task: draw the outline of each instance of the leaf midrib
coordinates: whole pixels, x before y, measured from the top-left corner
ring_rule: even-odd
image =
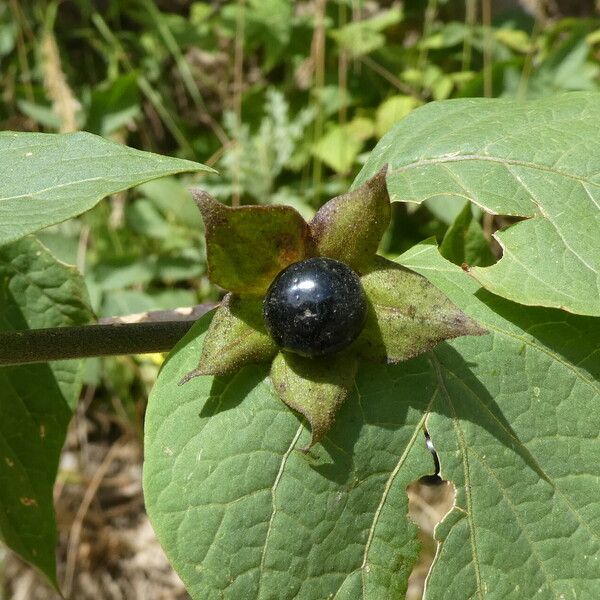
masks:
[[[132,171],[124,174],[118,179],[105,175],[98,176],[84,179],[80,179],[55,185],[37,190],[33,192],[11,196],[0,197],[0,202],[28,198],[32,198],[48,192],[79,185],[104,180],[112,182],[121,186],[120,180],[124,178],[136,177],[150,177],[152,180],[160,176],[156,170],[149,171],[145,170],[143,171]],[[178,170],[167,169],[171,173],[179,173],[194,170],[191,168],[188,169]],[[124,183],[125,187],[122,189],[128,189],[129,185]],[[101,193],[100,197],[104,197],[105,193]],[[147,183],[144,181],[136,185]],[[94,193],[94,199],[98,195]]]
[[[366,584],[365,575],[368,564],[368,558],[377,525],[382,511],[384,507],[390,491],[395,479],[406,460],[416,441],[418,435],[422,430],[424,424],[429,413],[429,410],[437,394],[436,390],[421,418],[417,424],[410,439],[393,470],[391,471],[384,488],[380,502],[375,512],[371,526],[370,526],[363,556],[363,561],[360,567],[363,596],[363,600],[366,599]]]
[[[541,466],[536,458],[522,441],[505,426],[482,400],[479,395],[475,392],[455,373],[444,363],[443,368],[450,375],[478,402],[483,410],[494,420],[497,425],[530,459],[537,470],[539,475],[551,486],[554,491],[565,503],[579,522],[592,536],[600,541],[600,534],[592,529],[579,512],[572,504],[569,499],[562,491],[551,476],[546,473],[545,469]],[[493,469],[486,463],[486,467],[493,472]],[[479,462],[485,462],[482,456]],[[501,483],[497,480],[499,486],[503,489]]]
[[[433,165],[443,165],[447,163],[469,161],[480,161],[497,163],[502,165],[519,166],[542,171],[556,175],[572,179],[581,183],[585,183],[595,187],[600,188],[600,184],[590,180],[589,177],[579,175],[547,166],[539,163],[534,163],[526,161],[490,155],[468,154],[454,156],[444,155],[418,160],[404,165],[393,168],[388,172],[388,177],[413,169]]]
[[[363,600],[366,599],[365,579],[364,577],[368,563],[368,556],[380,515],[383,509],[391,488],[396,477],[402,466],[405,462],[429,414],[438,391],[436,388],[421,418],[415,427],[412,435],[406,447],[393,470],[389,473],[379,505],[374,514],[374,518],[370,527],[363,555],[363,560],[360,566],[346,575],[332,598],[334,600],[342,589],[346,581],[355,574],[361,572],[361,581]],[[355,385],[359,400],[359,406],[363,415],[363,422],[366,424],[370,423],[365,419],[360,400],[360,393]],[[370,476],[376,475],[376,473],[371,473]]]

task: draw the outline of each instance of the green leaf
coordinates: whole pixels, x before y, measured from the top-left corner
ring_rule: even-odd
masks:
[[[265,329],[262,311],[262,299],[252,298],[242,298],[228,294],[216,311],[204,343],[198,366],[186,376],[185,381],[200,375],[225,375],[236,371],[248,364],[271,361],[279,350]]]
[[[354,132],[347,126],[334,126],[323,137],[318,140],[312,149],[312,153],[329,167],[338,173],[345,174],[351,169],[364,145],[364,140],[354,134]]]
[[[557,45],[542,64],[536,75],[540,82],[534,81],[529,83],[535,89],[536,85],[546,85],[554,90],[593,90],[597,89],[596,79],[600,68],[597,63],[589,61],[590,48],[583,35],[583,31],[579,31],[570,36],[561,44]]]
[[[429,198],[459,197],[470,200],[490,213],[521,216],[528,218],[495,235],[504,250],[504,255],[494,266],[473,268],[472,273],[487,290],[524,304],[556,307],[580,314],[600,315],[600,143],[596,134],[597,124],[600,119],[600,95],[593,93],[571,93],[535,101],[519,103],[502,99],[464,99],[430,104],[414,111],[385,136],[374,150],[354,184],[357,188],[385,164],[389,164],[387,183],[392,201],[421,202]]]
[[[450,225],[457,219],[463,208],[466,200],[464,198],[449,196],[439,198],[435,197],[424,201],[423,204],[432,215],[443,223]]]
[[[268,370],[250,366],[229,377],[199,377],[180,387],[177,382],[195,366],[211,316],[201,319],[167,359],[149,400],[145,430],[144,494],[147,510],[162,546],[194,599],[230,598],[290,600],[296,598],[320,600],[338,594],[337,599],[404,597],[407,578],[418,556],[415,524],[403,518],[407,510],[406,485],[433,467],[421,434],[425,412],[435,387],[426,359],[416,359],[395,372],[379,366],[358,375],[357,393],[352,393],[339,411],[334,428],[307,456],[297,450],[309,444],[310,434],[299,418],[282,403],[266,376]]]
[[[189,171],[213,171],[209,167],[190,161],[162,156],[129,148],[88,133],[54,134],[0,132],[0,176],[2,180],[2,191],[0,195],[0,245],[16,240],[24,236],[82,213],[93,207],[104,197],[158,177]]]
[[[597,29],[593,31],[586,35],[585,40],[590,46],[600,43],[600,29]]]
[[[364,117],[356,117],[349,122],[345,126],[352,137],[359,141],[366,141],[374,135],[375,131],[375,124],[371,119]]]
[[[308,226],[297,211],[287,206],[245,206],[234,208],[228,207],[216,201],[208,194],[200,190],[192,191],[205,223],[208,270],[211,281],[232,292],[242,295],[263,295],[275,276],[283,269],[293,263],[303,259],[310,250],[311,245]]]
[[[102,305],[98,311],[100,317],[107,317],[143,313],[159,309],[154,298],[147,293],[137,290],[110,290],[105,296]]]
[[[431,361],[438,383],[438,392],[427,425],[442,464],[442,477],[452,480],[457,488],[456,506],[435,531],[440,545],[428,582],[426,600],[453,598],[592,598],[600,593],[600,504],[595,501],[600,468],[598,441],[600,434],[600,413],[594,409],[600,399],[599,319],[568,314],[555,309],[521,306],[482,290],[473,279],[440,256],[433,243],[418,244],[398,260],[427,277],[468,314],[491,331],[490,336],[463,338],[438,346]]]
[[[312,237],[315,243],[317,252],[321,255],[340,260],[360,272],[364,272],[373,260],[382,236],[389,224],[391,216],[391,208],[385,182],[385,167],[359,189],[331,199],[321,208],[309,224]]]
[[[18,100],[17,105],[20,111],[35,122],[51,130],[58,130],[60,127],[60,119],[54,111],[51,105],[47,105],[39,104],[25,100]]]
[[[422,49],[434,49],[432,50],[448,49],[463,43],[466,38],[473,38],[474,31],[472,27],[460,22],[450,22],[437,25],[438,30],[431,34],[425,35],[418,45]]]
[[[486,337],[465,337],[439,345],[432,353],[392,366],[360,365],[355,390],[341,408],[331,431],[306,457],[295,451],[309,440],[306,429],[275,395],[262,368],[246,368],[227,378],[198,378],[181,387],[176,384],[195,364],[209,318],[202,319],[171,354],[150,397],[146,423],[144,488],[147,508],[158,537],[193,598],[303,599],[376,600],[404,597],[407,578],[418,555],[415,526],[406,519],[406,485],[432,470],[421,433],[425,422],[440,456],[443,475],[457,486],[456,506],[435,531],[441,543],[427,589],[426,599],[517,598],[594,598],[600,575],[599,505],[594,501],[600,470],[597,441],[600,434],[600,414],[591,409],[600,400],[599,320],[550,309],[522,306],[479,289],[475,281],[458,267],[444,260],[432,244],[421,244],[402,257],[403,263],[431,279],[461,309],[491,331]]]
[[[167,241],[182,233],[177,231],[176,227],[166,219],[149,199],[141,198],[132,203],[128,203],[126,209],[126,218],[127,226],[133,231],[149,238],[153,238]]]
[[[328,357],[321,357],[317,360],[286,353],[279,353],[273,362],[271,373],[271,380],[276,391],[285,404],[305,417],[311,428],[311,438],[309,444],[300,450],[306,452],[324,437],[333,426],[337,413],[352,391],[357,367],[356,358],[342,353]]]
[[[355,346],[363,358],[371,361],[396,363],[418,355],[432,348],[444,340],[466,335],[481,335],[488,333],[466,315],[424,277],[388,260],[378,257],[372,270],[360,279],[367,296],[369,305],[365,327]]]
[[[402,21],[403,17],[403,13],[400,7],[395,7],[381,12],[368,19],[353,22],[329,33],[333,37],[341,47],[345,48],[353,57],[358,57],[373,51],[385,45],[385,37],[381,32],[390,27]]]
[[[378,137],[382,137],[389,129],[413,110],[422,103],[419,100],[411,96],[401,95],[397,95],[391,97],[386,100],[377,108],[376,117],[376,132]]]
[[[126,126],[141,115],[137,80],[138,74],[134,72],[129,73],[118,77],[114,80],[101,84],[93,90],[85,128],[89,131],[104,136],[108,136]]]
[[[465,264],[469,266],[488,266],[495,262],[494,256],[479,224],[473,217],[472,206],[468,201],[462,210],[446,233],[440,247],[440,252],[445,258],[458,265]]]
[[[0,513],[0,536],[8,546],[37,568],[57,587],[55,568],[55,549],[57,538],[52,493],[60,455],[72,411],[79,395],[81,374],[79,361],[62,361],[52,363],[0,368]],[[56,261],[44,247],[31,237],[0,248],[0,329],[15,330],[85,324],[92,319],[84,282],[74,269]]]
[[[527,32],[519,29],[513,29],[508,27],[504,27],[494,31],[494,38],[500,43],[517,52],[526,53],[532,52],[535,48]]]
[[[175,177],[163,177],[165,178],[156,179],[143,184],[138,188],[139,192],[152,201],[156,208],[160,210],[170,221],[180,224],[200,235],[203,231],[203,223],[197,207],[185,185]]]
[[[136,314],[158,310],[170,310],[195,304],[198,296],[190,290],[175,288],[150,293],[133,290],[112,290],[106,293],[99,313],[99,317],[109,317]]]

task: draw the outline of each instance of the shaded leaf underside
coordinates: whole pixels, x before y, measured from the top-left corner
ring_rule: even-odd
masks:
[[[600,332],[594,319],[566,315],[555,310],[523,307],[481,292],[470,277],[440,257],[434,246],[422,245],[403,257],[404,264],[426,275],[468,313],[493,332],[488,336],[463,338],[439,345],[432,353],[394,366],[360,366],[354,391],[339,413],[333,430],[305,457],[296,450],[307,443],[310,433],[278,399],[263,368],[249,367],[228,378],[199,378],[180,388],[174,384],[197,359],[207,321],[200,322],[167,361],[149,402],[146,431],[145,493],[148,511],[163,546],[194,598],[234,598],[373,599],[401,597],[417,554],[415,527],[403,518],[407,510],[406,485],[433,467],[421,434],[426,422],[440,456],[443,475],[457,485],[456,507],[436,531],[442,545],[428,585],[427,598],[559,598],[596,598],[600,590],[600,509],[594,499],[600,468],[597,456],[600,416],[589,408],[597,405]]]
[[[473,216],[471,203],[466,202],[462,210],[448,229],[440,246],[440,253],[447,259],[457,265],[465,264],[469,266],[488,266],[494,263],[495,259],[488,242],[478,221]]]
[[[0,368],[0,536],[8,546],[38,568],[56,585],[55,564],[55,548],[57,539],[52,493],[60,454],[73,407],[78,398],[80,386],[80,361],[59,361],[51,364],[39,364]],[[0,248],[0,329],[15,330],[85,324],[92,319],[84,282],[74,269],[57,262],[35,239],[28,238]]]
[[[434,102],[413,112],[383,138],[371,154],[354,187],[359,186],[385,164],[389,164],[387,183],[392,201],[421,202],[430,198],[458,197],[470,200],[490,213],[528,218],[495,235],[504,250],[502,259],[491,267],[476,267],[471,272],[483,286],[494,293],[524,304],[556,307],[580,314],[600,315],[600,142],[597,135],[597,124],[600,120],[600,96],[596,93],[579,92],[523,103],[494,99],[463,99],[440,103]]]

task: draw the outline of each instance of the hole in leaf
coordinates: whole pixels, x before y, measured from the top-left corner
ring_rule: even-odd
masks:
[[[417,600],[422,598],[425,581],[431,567],[436,552],[437,544],[433,537],[434,528],[454,506],[455,494],[455,487],[452,482],[441,480],[441,483],[426,483],[420,480],[408,486],[407,493],[409,506],[408,515],[419,528],[419,540],[421,544],[421,554],[410,575],[406,597],[407,600]]]
[[[421,544],[421,552],[418,560],[413,569],[409,578],[408,587],[406,596],[407,600],[420,600],[423,594],[425,581],[431,567],[437,548],[437,543],[433,537],[435,527],[447,514],[454,507],[455,497],[455,487],[452,482],[443,480],[440,476],[440,465],[438,457],[428,432],[425,429],[425,441],[433,456],[434,466],[434,473],[423,477],[409,485],[406,491],[408,499],[408,516],[419,528],[419,540]]]

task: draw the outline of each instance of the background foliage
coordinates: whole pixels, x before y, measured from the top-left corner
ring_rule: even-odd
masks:
[[[372,147],[395,122],[423,103],[446,98],[477,96],[536,98],[563,91],[599,89],[600,23],[590,3],[553,3],[553,7],[505,2],[391,2],[335,1],[291,2],[284,0],[223,2],[77,1],[66,2],[4,3],[0,8],[1,128],[51,132],[84,129],[139,148],[203,162],[218,169],[220,175],[201,179],[204,188],[228,203],[290,203],[308,217],[328,198],[347,189]],[[130,197],[117,195],[81,219],[43,232],[40,237],[59,257],[84,267],[95,310],[102,315],[178,305],[216,296],[198,271],[202,258],[200,222],[183,189],[189,182],[166,179],[141,187]],[[440,239],[464,203],[427,201],[425,207],[399,206],[383,249],[395,255],[432,234]],[[486,237],[507,221],[483,222]]]
[[[439,0],[404,2],[348,0],[329,1],[247,0],[224,2],[86,0],[30,2],[9,1],[0,5],[0,128],[28,132],[68,132],[84,130],[136,148],[209,164],[219,175],[196,174],[150,181],[132,191],[118,192],[82,216],[43,230],[36,236],[51,256],[77,266],[89,291],[89,304],[98,317],[217,301],[221,294],[206,278],[202,222],[185,188],[196,183],[227,203],[292,204],[307,218],[327,199],[348,189],[374,146],[396,122],[429,101],[477,96],[538,100],[565,91],[596,91],[600,83],[600,20],[593,2],[446,2]],[[521,218],[486,215],[462,199],[448,197],[416,204],[394,204],[393,222],[380,250],[393,257],[432,235],[441,243],[441,254],[456,264],[490,266],[501,253],[491,234]],[[117,397],[124,417],[140,437],[140,418],[161,357],[86,361],[83,382],[95,392],[94,404],[111,413]],[[77,371],[44,372],[64,404],[56,423],[63,432],[79,386]],[[75,312],[55,315],[53,324],[83,322],[91,317],[87,298]],[[8,249],[0,268],[9,273],[13,260]],[[41,316],[32,315],[28,327],[51,322]],[[2,371],[2,377],[14,379],[19,371]],[[15,312],[13,303],[7,328],[14,326]],[[62,433],[46,442],[58,447]],[[45,482],[41,493],[47,496],[52,484]],[[20,284],[11,270],[12,285]]]

